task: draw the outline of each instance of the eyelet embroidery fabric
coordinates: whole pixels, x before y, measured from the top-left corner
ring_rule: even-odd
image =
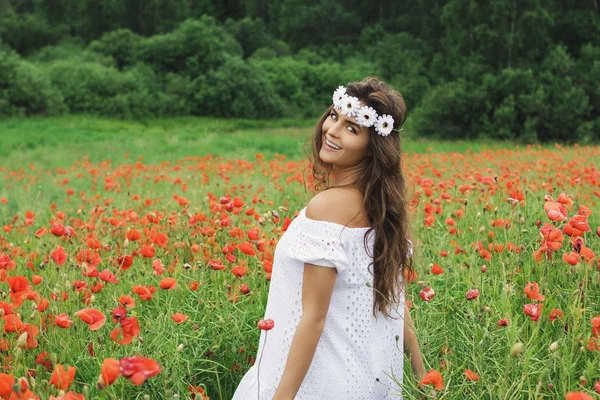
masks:
[[[402,399],[403,361],[404,301],[406,296],[401,292],[398,307],[390,313],[395,319],[386,319],[380,313],[376,319],[372,313],[374,290],[365,283],[373,284],[373,277],[369,271],[369,254],[373,254],[374,232],[370,233],[368,239],[369,253],[365,250],[363,240],[368,228],[348,228],[332,222],[313,220],[305,217],[306,206],[289,225],[277,244],[274,255],[273,269],[264,319],[274,319],[275,325],[273,329],[261,332],[255,363],[243,377],[234,394],[233,400],[258,400],[258,374],[260,374],[260,400],[271,400],[281,380],[293,338],[302,314],[302,286],[304,263],[337,269],[338,273],[324,328],[308,371],[296,396],[295,400],[305,400],[351,398],[357,400]]]

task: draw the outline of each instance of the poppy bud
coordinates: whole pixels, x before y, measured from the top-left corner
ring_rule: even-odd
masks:
[[[555,351],[558,347],[558,343],[556,341],[554,342],[549,346],[549,350],[551,351]]]
[[[22,348],[26,348],[27,347],[27,343],[28,333],[25,331],[19,336],[16,343],[18,347]]]
[[[271,319],[267,319],[265,320],[260,320],[257,325],[259,329],[267,331],[273,328],[274,326],[274,321]]]
[[[513,345],[510,351],[510,353],[511,357],[515,357],[522,353],[523,351],[523,343],[519,342]]]
[[[481,212],[477,212],[476,218],[479,219],[480,219],[481,215]]]
[[[177,350],[179,352],[181,352],[183,350],[184,344],[182,343],[178,345]]]

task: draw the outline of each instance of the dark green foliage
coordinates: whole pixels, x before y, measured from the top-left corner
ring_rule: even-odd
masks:
[[[120,29],[106,33],[99,39],[90,43],[89,48],[92,51],[111,57],[115,60],[117,68],[121,69],[126,65],[130,65],[135,63],[137,57],[140,49],[140,43],[142,38],[128,29]]]
[[[208,16],[204,16],[197,20],[187,20],[182,23],[172,32],[153,36],[140,42],[137,60],[150,65],[159,72],[164,73],[168,72],[185,74],[192,78],[196,77],[222,65],[229,56],[242,56],[242,50],[240,45],[230,33],[213,18]]]
[[[285,104],[273,89],[272,85],[260,69],[250,66],[238,57],[229,57],[220,68],[210,71],[205,75],[199,77],[193,82],[194,104],[193,113],[199,115],[208,115],[222,117],[233,117],[264,118],[275,117],[284,115]]]
[[[234,35],[235,39],[239,42],[242,48],[244,58],[246,58],[253,54],[258,48],[271,48],[274,40],[272,36],[268,33],[263,20],[246,17],[238,21],[236,21],[229,18],[225,24],[225,30]]]
[[[12,48],[22,54],[28,54],[45,46],[55,44],[62,38],[68,35],[67,25],[51,25],[42,17],[32,14],[20,14],[10,13],[0,21],[0,41],[6,42]]]
[[[72,113],[90,113],[116,117],[137,118],[167,115],[185,114],[190,111],[182,97],[181,82],[169,75],[163,85],[150,67],[139,65],[125,72],[121,72],[114,68],[91,62],[82,62],[75,60],[62,60],[49,63],[47,73],[52,82],[64,96],[64,100]]]
[[[411,120],[411,127],[421,134],[449,138],[485,137],[526,142],[560,141],[585,143],[599,140],[600,98],[600,11],[598,1],[485,0],[376,0],[369,2],[357,0],[172,0],[0,0],[0,50],[14,49],[26,59],[16,59],[25,66],[21,75],[32,85],[42,85],[54,96],[11,103],[31,92],[16,93],[12,84],[10,97],[3,92],[4,115],[18,113],[29,114],[55,112],[68,105],[71,112],[92,113],[122,117],[188,114],[258,118],[285,116],[317,118],[331,102],[331,94],[337,86],[369,76],[379,76],[403,93]]]
[[[33,64],[21,59],[17,54],[11,51],[0,51],[0,116],[26,116],[38,114],[47,115],[55,115],[67,112],[67,108],[63,102],[63,96],[42,73],[42,70]]]

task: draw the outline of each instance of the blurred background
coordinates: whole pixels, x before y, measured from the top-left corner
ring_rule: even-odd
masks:
[[[0,117],[50,116],[83,114],[130,120],[182,116],[255,119],[291,118],[315,120],[329,103],[335,87],[371,75],[380,76],[405,95],[410,115],[407,124],[415,136],[444,139],[471,139],[484,138],[532,143],[541,142],[591,143],[600,140],[600,12],[598,0],[413,0],[409,1],[297,0],[0,0]]]

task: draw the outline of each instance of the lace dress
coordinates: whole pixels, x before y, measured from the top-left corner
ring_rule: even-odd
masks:
[[[297,400],[338,399],[370,400],[401,399],[403,371],[404,292],[400,292],[400,304],[391,314],[396,320],[385,319],[380,313],[376,319],[372,312],[375,291],[365,283],[373,284],[373,277],[367,268],[371,259],[364,248],[363,238],[369,228],[350,228],[334,223],[306,218],[304,207],[290,224],[280,239],[275,249],[272,275],[264,319],[274,319],[274,328],[268,331],[261,331],[260,340],[255,363],[243,377],[234,394],[233,400],[258,400],[258,377],[260,377],[260,400],[271,400],[281,380],[294,334],[302,314],[302,287],[304,263],[337,269],[338,273],[323,331],[317,346],[312,362],[295,398]],[[372,255],[374,231],[369,234],[368,243]]]

